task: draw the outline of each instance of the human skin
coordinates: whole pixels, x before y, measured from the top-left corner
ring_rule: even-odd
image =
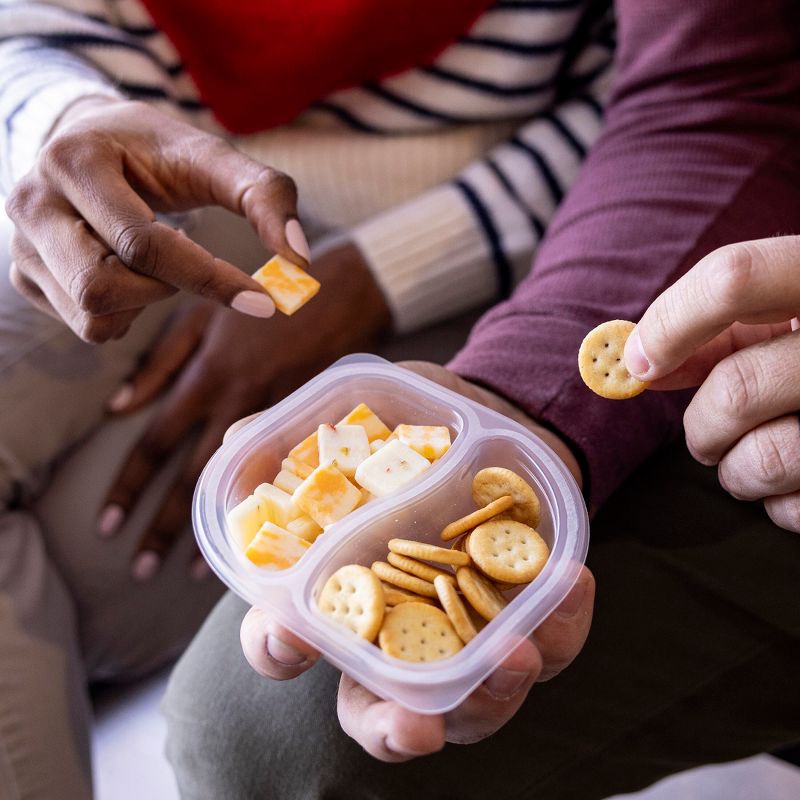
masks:
[[[651,389],[660,390],[698,387],[684,415],[685,438],[690,452],[702,465],[717,466],[720,484],[736,498],[752,501],[761,500],[770,518],[781,528],[800,532],[800,388],[796,380],[800,370],[800,346],[790,323],[800,310],[800,290],[797,279],[800,262],[800,236],[784,236],[729,245],[712,252],[652,302],[626,344],[625,363],[634,376],[652,381]]]

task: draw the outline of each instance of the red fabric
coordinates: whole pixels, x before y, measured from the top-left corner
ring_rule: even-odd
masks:
[[[228,0],[143,0],[158,28],[170,38],[198,87],[201,97],[224,126],[234,133],[256,132],[290,121],[312,103],[339,89],[382,78],[414,66],[427,64],[443,49],[463,34],[495,0]]]

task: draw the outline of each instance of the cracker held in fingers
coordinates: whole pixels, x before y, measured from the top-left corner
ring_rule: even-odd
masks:
[[[601,324],[587,334],[580,347],[578,357],[579,372],[584,382],[593,392],[605,398],[619,400],[635,397],[646,389],[649,384],[632,377],[625,366],[623,354],[626,341],[635,327],[635,323],[623,320],[611,320]]]

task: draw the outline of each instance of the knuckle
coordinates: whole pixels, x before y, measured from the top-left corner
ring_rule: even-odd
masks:
[[[81,310],[92,316],[100,316],[114,311],[109,306],[111,285],[107,277],[99,274],[96,269],[89,268],[78,272],[70,283],[69,293]]]
[[[263,192],[272,199],[279,198],[288,198],[295,201],[297,197],[297,188],[295,182],[289,175],[270,167],[264,167],[256,179],[255,184],[260,187]]]
[[[49,174],[58,175],[72,174],[81,172],[83,167],[95,159],[98,152],[108,147],[108,140],[106,135],[96,130],[68,131],[56,136],[44,146],[40,154],[39,163],[44,171]]]
[[[728,420],[738,420],[742,418],[754,399],[753,387],[758,386],[758,377],[755,362],[751,359],[742,354],[725,359],[716,366],[709,377],[711,398],[716,413],[721,415]]]
[[[122,263],[145,275],[151,275],[155,272],[158,259],[158,247],[152,224],[148,222],[137,222],[123,225],[115,234],[114,249]]]
[[[753,273],[757,267],[757,251],[747,243],[739,243],[720,248],[711,255],[711,266],[707,274],[706,286],[709,297],[715,302],[731,309],[738,309],[747,299],[751,291]]]
[[[36,217],[40,212],[43,199],[43,191],[34,179],[27,177],[20,180],[10,193],[5,202],[5,212],[12,221],[22,224]]]
[[[787,468],[782,451],[768,430],[758,429],[752,433],[752,442],[755,460],[755,467],[760,475],[762,482],[772,486],[781,485],[785,482],[788,474]]]

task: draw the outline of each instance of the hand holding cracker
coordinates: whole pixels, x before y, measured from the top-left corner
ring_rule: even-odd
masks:
[[[780,527],[800,533],[800,470],[797,411],[800,407],[800,390],[796,377],[800,369],[800,341],[792,323],[800,308],[800,290],[797,277],[800,260],[800,236],[786,236],[725,246],[707,256],[657,298],[646,311],[627,342],[624,359],[633,375],[651,381],[655,390],[699,387],[683,417],[688,450],[704,465],[717,465],[721,485],[740,500],[763,500],[768,515]]]

